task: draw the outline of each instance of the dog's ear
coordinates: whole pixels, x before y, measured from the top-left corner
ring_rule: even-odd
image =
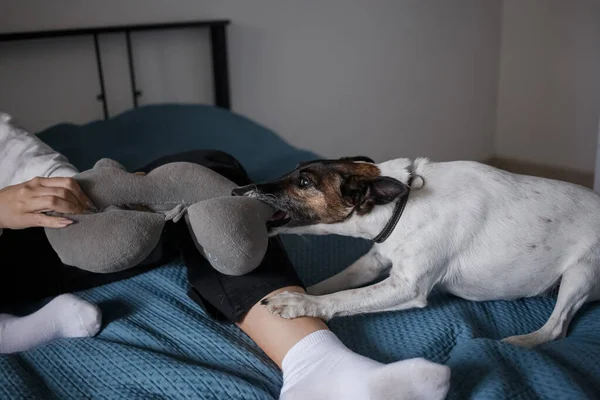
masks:
[[[371,158],[364,156],[357,156],[353,157],[343,157],[338,160],[342,161],[359,162],[376,163]]]
[[[390,203],[399,197],[407,193],[408,189],[407,185],[391,177],[370,177],[350,176],[344,180],[341,186],[341,194],[345,201],[358,209],[367,212],[375,205],[382,205]]]

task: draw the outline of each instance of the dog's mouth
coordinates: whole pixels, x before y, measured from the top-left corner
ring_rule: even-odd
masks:
[[[262,192],[255,185],[251,186],[239,188],[232,191],[232,196],[245,196],[254,198],[274,208],[276,211],[266,223],[268,231],[271,232],[275,229],[282,227],[290,223],[292,220],[290,213],[279,208],[281,207],[280,202],[273,194],[266,194]]]
[[[272,217],[268,220],[267,225],[270,229],[281,227],[287,225],[291,220],[288,213],[284,211],[280,210],[279,210],[274,213]]]

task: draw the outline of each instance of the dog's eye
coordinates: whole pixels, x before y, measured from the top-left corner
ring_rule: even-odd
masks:
[[[311,182],[308,178],[304,177],[301,177],[298,182],[298,186],[301,188],[306,188],[310,186],[311,186]]]

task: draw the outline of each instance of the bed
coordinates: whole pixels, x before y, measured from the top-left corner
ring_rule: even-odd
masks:
[[[103,329],[96,338],[60,340],[26,352],[0,357],[0,399],[277,399],[281,378],[278,369],[253,342],[234,326],[215,322],[187,296],[188,283],[182,261],[175,261],[142,275],[78,293],[82,297],[99,304],[104,314]],[[600,397],[600,305],[587,305],[573,320],[568,337],[532,350],[517,348],[499,341],[502,337],[529,332],[540,327],[550,315],[555,299],[551,296],[508,302],[469,302],[448,295],[433,294],[428,308],[333,319],[330,328],[354,351],[384,362],[419,356],[446,364],[453,370],[449,399],[591,399]],[[40,137],[68,157],[80,169],[89,169],[99,157],[112,157],[132,170],[160,156],[196,148],[225,150],[240,160],[255,181],[265,180],[279,175],[301,161],[316,158],[316,154],[295,148],[261,125],[224,109],[210,106],[165,104],[141,107],[103,121],[95,121],[85,125],[59,124],[39,133]],[[326,237],[284,237],[284,243],[302,279],[310,285],[340,270],[369,249],[371,243],[361,240],[330,236]],[[39,305],[30,305],[18,312],[24,313]]]

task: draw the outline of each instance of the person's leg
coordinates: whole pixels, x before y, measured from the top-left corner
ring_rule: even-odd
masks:
[[[319,399],[374,400],[414,399],[433,400],[445,398],[449,388],[450,371],[448,367],[428,361],[422,358],[414,358],[385,365],[350,351],[327,327],[322,320],[309,317],[293,319],[284,319],[268,312],[265,307],[257,303],[237,325],[256,342],[259,347],[283,370],[283,383],[280,399],[287,400]],[[269,293],[266,297],[285,291],[305,292],[301,287],[288,287]]]
[[[3,271],[0,281],[0,311],[54,296],[58,296],[33,314],[21,318],[7,313],[0,313],[0,353],[9,353],[27,350],[57,338],[93,336],[98,332],[101,326],[101,312],[98,307],[78,297],[68,293],[87,289],[131,277],[162,264],[179,254],[177,248],[170,245],[168,231],[163,237],[151,255],[137,267],[111,274],[96,274],[63,264],[49,243],[43,228],[30,228],[23,230],[4,230],[0,236],[0,265]]]
[[[0,238],[0,255],[4,258],[1,262],[3,271],[0,283],[0,303],[2,307],[13,306],[25,301],[38,300],[61,291],[60,271],[63,265],[48,244],[42,229],[33,228],[25,230],[14,231],[5,229]],[[33,314],[23,317],[19,317],[9,314],[0,314],[0,353],[4,354],[28,350],[58,338],[94,336],[99,330],[101,323],[101,311],[94,305],[73,295],[65,294],[54,299]]]
[[[0,254],[3,258],[0,262],[3,272],[0,281],[0,306],[13,305],[40,300],[52,296],[84,290],[131,277],[163,264],[177,254],[175,246],[166,246],[164,242],[168,240],[166,234],[160,243],[149,257],[137,267],[109,274],[98,274],[63,264],[58,256],[49,243],[43,228],[29,228],[24,230],[5,230],[0,238]]]
[[[99,330],[101,326],[101,313],[97,306],[75,296],[71,294],[64,294],[55,298],[39,310],[27,316],[19,317],[8,314],[0,314],[0,354],[6,354],[25,351],[59,338],[69,338],[94,336]]]
[[[285,400],[306,399],[424,399],[443,399],[449,387],[449,368],[421,359],[413,359],[384,365],[352,352],[331,332],[322,320],[310,317],[287,319],[271,314],[261,303],[262,299],[283,291],[305,292],[279,242],[272,243],[262,264],[255,270],[244,276],[227,276],[216,271],[199,253],[191,240],[183,236],[181,240],[182,250],[192,286],[190,295],[211,314],[219,319],[234,322],[282,369],[284,379],[280,398]]]
[[[87,289],[131,277],[163,264],[178,254],[178,249],[170,243],[169,225],[159,244],[148,258],[137,267],[111,274],[96,274],[63,264],[50,245],[43,228],[32,228],[24,230],[5,230],[0,237],[0,251],[3,274],[0,284],[0,308],[14,307],[27,302],[38,301],[51,296],[58,296],[38,311],[25,317],[20,317],[10,314],[0,314],[0,353],[9,353],[26,350],[60,337],[94,336],[100,329],[101,313],[98,307],[86,301],[68,293]],[[186,154],[163,158],[139,170],[146,173],[163,164],[173,161],[185,161]],[[203,159],[204,165],[217,171],[224,164],[217,153],[206,152],[208,156]],[[193,152],[196,160],[199,153]],[[216,159],[212,159],[208,154],[212,154]]]
[[[284,379],[281,398],[286,400],[301,399],[440,399],[445,397],[449,383],[449,368],[421,359],[413,359],[385,365],[354,353],[342,344],[322,320],[309,317],[293,319],[284,319],[269,313],[260,300],[282,291],[304,292],[304,288],[293,267],[279,239],[271,239],[267,253],[261,265],[250,273],[243,276],[228,276],[215,271],[196,249],[185,224],[180,222],[175,226],[191,285],[190,295],[211,314],[219,319],[236,323],[282,370]],[[169,161],[187,161],[209,166],[241,186],[250,183],[249,178],[236,160],[226,154],[218,152],[190,152]]]

